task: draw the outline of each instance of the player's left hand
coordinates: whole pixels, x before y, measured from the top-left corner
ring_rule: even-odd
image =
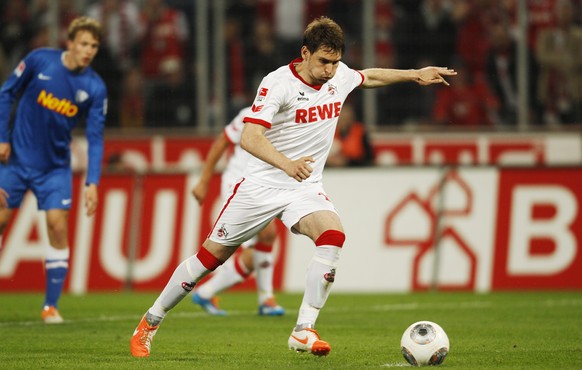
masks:
[[[8,193],[2,188],[0,188],[0,210],[3,209],[7,208],[8,206],[7,198],[9,197]]]
[[[84,201],[86,210],[86,216],[90,216],[94,215],[97,209],[98,201],[98,193],[96,184],[89,184],[85,189],[84,197]]]
[[[445,80],[444,76],[453,76],[458,73],[452,69],[445,67],[424,67],[418,71],[418,77],[417,82],[421,85],[428,85],[441,83],[449,87],[449,83]]]
[[[4,163],[4,164],[8,163],[9,158],[11,153],[11,144],[6,142],[2,143],[0,143],[0,163]]]

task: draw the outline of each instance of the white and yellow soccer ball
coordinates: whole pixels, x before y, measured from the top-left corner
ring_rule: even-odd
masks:
[[[433,366],[440,365],[444,361],[448,354],[450,349],[449,339],[442,327],[435,323],[430,321],[418,321],[409,326],[404,332],[401,339],[401,351],[407,362],[414,366]]]

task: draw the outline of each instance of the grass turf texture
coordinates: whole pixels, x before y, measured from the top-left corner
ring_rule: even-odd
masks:
[[[317,327],[322,338],[331,344],[333,350],[326,358],[287,350],[287,340],[295,321],[301,296],[296,294],[277,294],[278,302],[288,310],[284,317],[258,317],[255,293],[227,293],[222,295],[221,306],[230,314],[225,317],[211,317],[206,314],[187,297],[168,315],[154,339],[150,358],[132,358],[129,352],[129,340],[138,321],[158,295],[137,293],[66,295],[62,297],[59,308],[66,322],[61,325],[45,325],[40,320],[41,294],[0,294],[0,369],[126,369],[130,368],[151,369],[353,369],[410,368],[400,353],[400,338],[407,326],[418,320],[429,320],[440,324],[448,334],[451,344],[451,353],[439,368],[452,369],[582,369],[582,294],[578,292],[512,292],[489,294],[455,293],[437,293],[376,295],[370,294],[332,294],[320,316]]]

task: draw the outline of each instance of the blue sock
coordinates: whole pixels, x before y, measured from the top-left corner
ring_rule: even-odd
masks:
[[[68,248],[65,250],[57,250],[49,246],[49,252],[45,261],[46,281],[45,301],[43,306],[53,306],[57,307],[58,302],[63,288],[64,282],[68,272],[68,256],[69,252]]]

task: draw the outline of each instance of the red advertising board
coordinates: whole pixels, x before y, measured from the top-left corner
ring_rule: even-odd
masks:
[[[582,289],[582,170],[556,169],[534,170],[530,169],[500,171],[495,257],[492,289]]]

